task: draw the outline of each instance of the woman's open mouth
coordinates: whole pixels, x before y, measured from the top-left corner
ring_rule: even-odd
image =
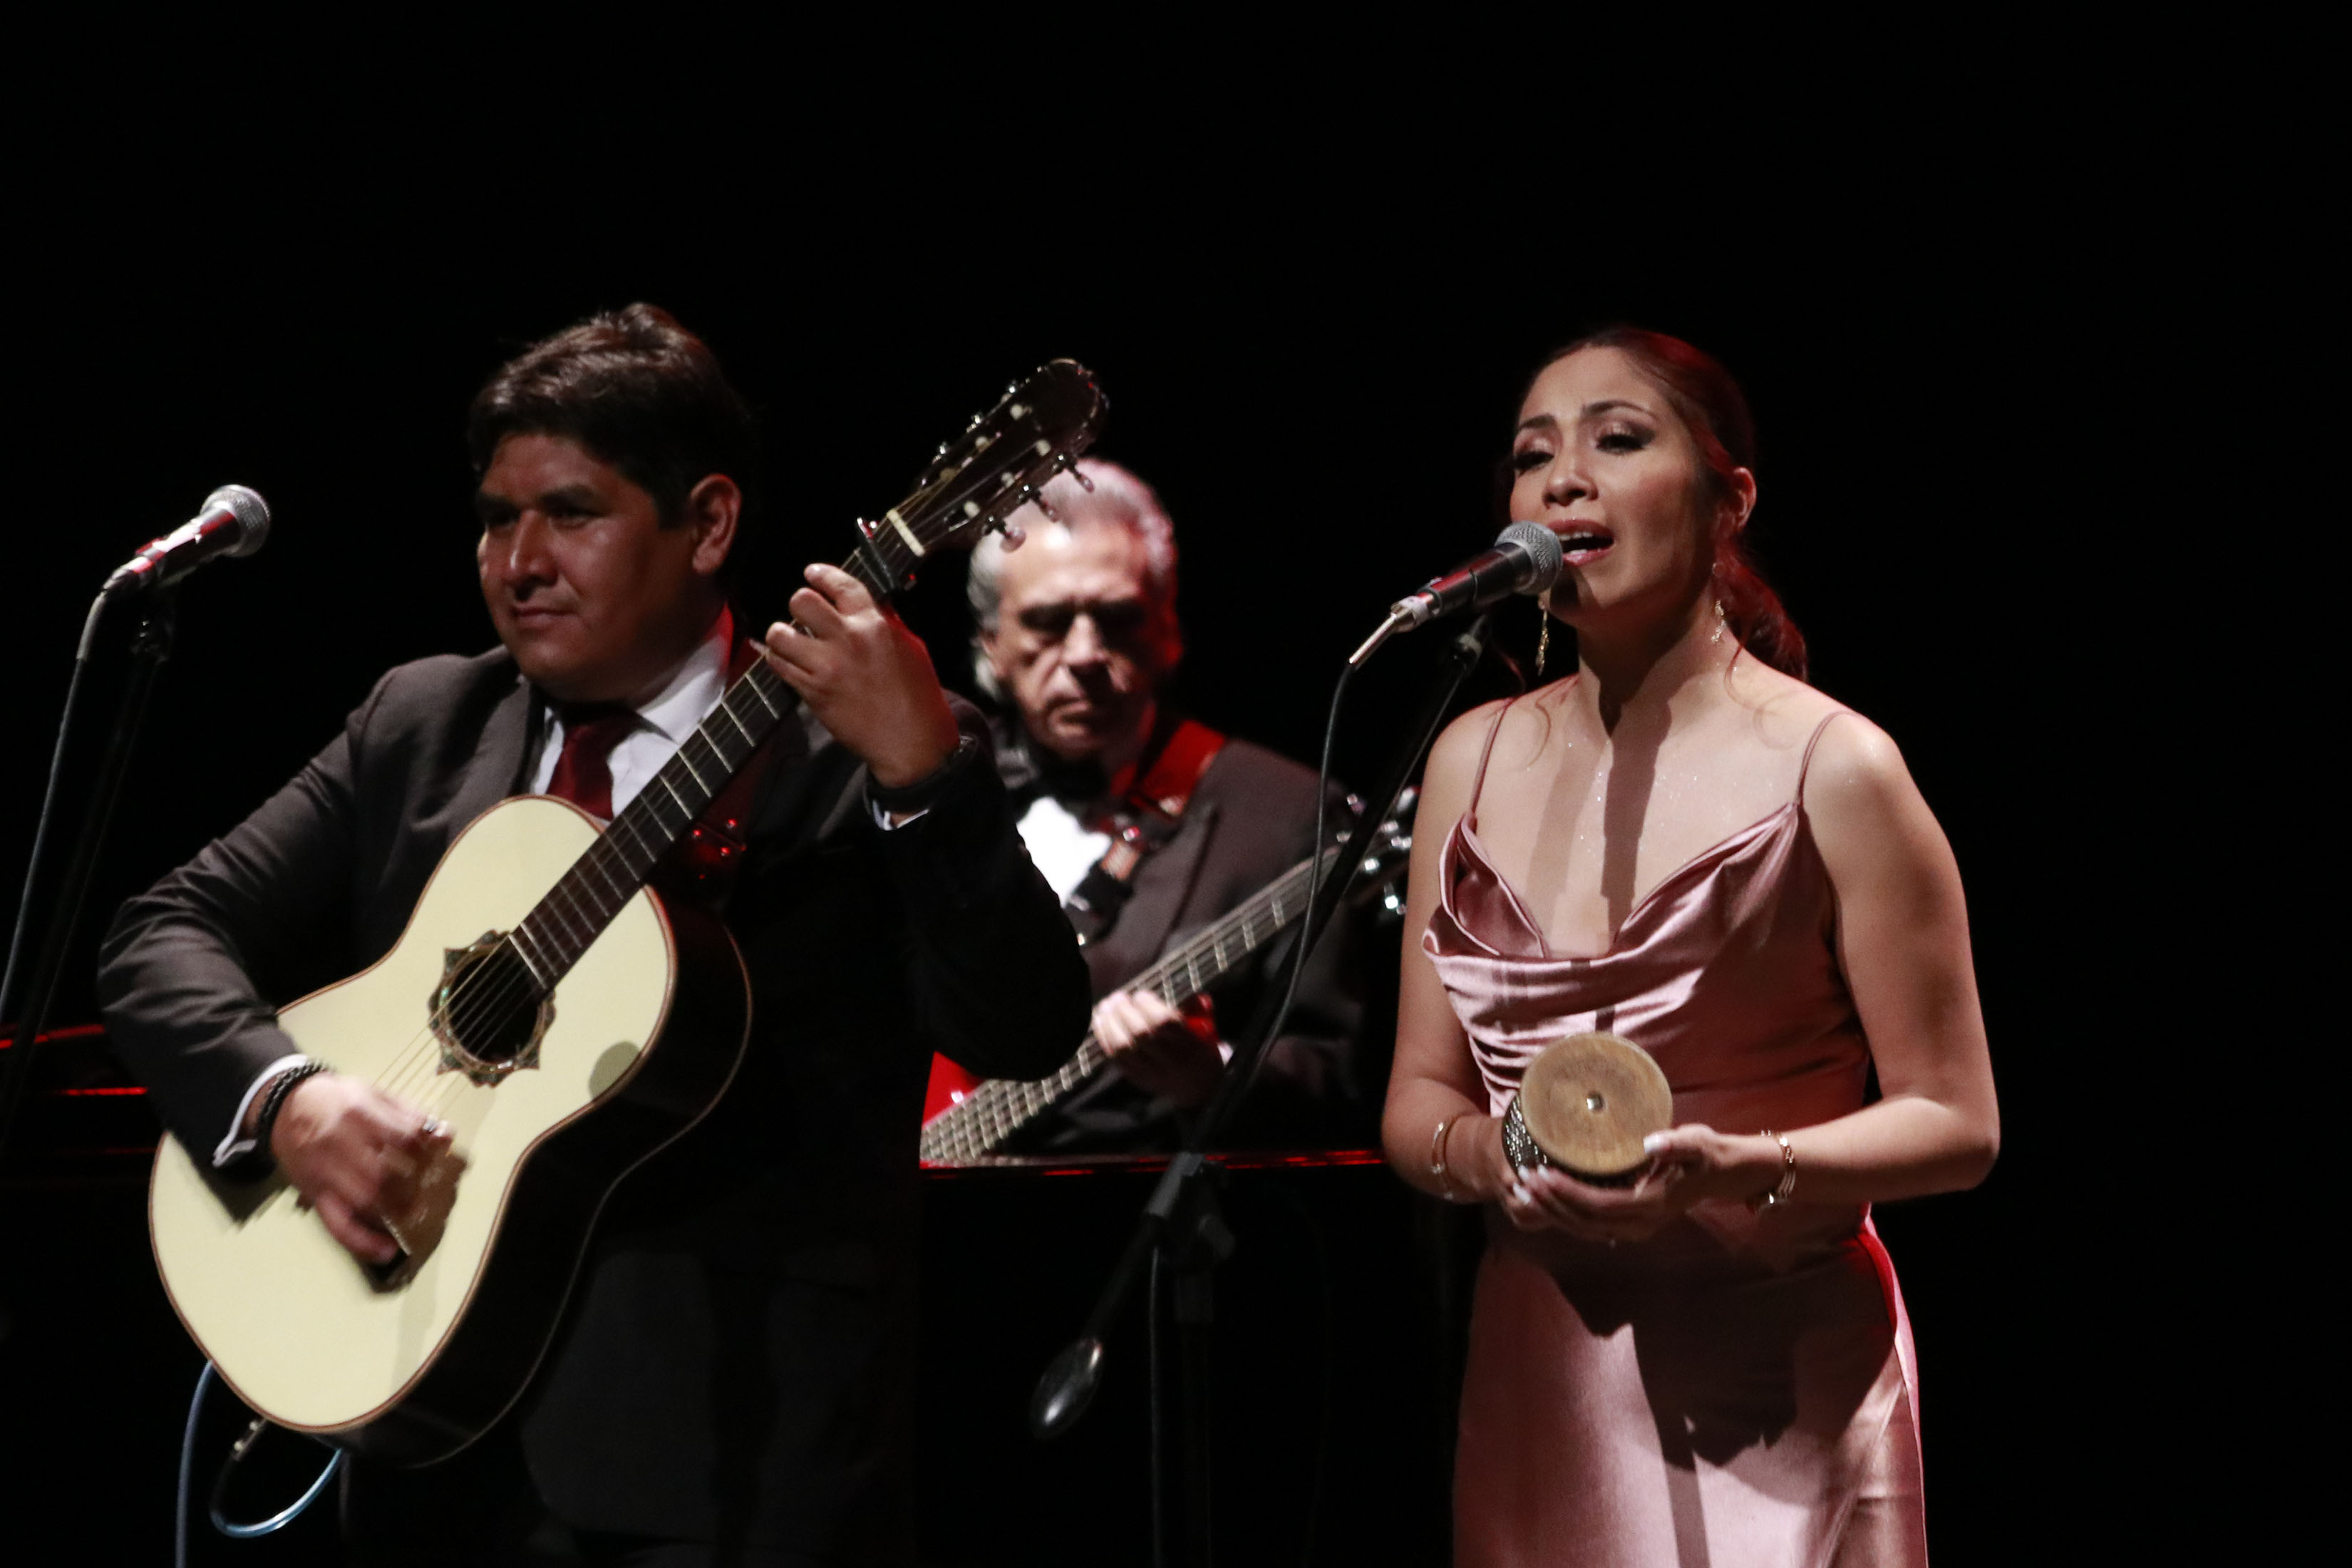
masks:
[[[1572,524],[1559,531],[1565,563],[1570,566],[1584,566],[1598,559],[1614,545],[1613,534],[1605,528],[1588,524]]]

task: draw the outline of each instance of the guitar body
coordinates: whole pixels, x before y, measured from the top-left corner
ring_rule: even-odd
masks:
[[[450,1456],[476,1438],[518,1399],[550,1343],[605,1196],[628,1171],[702,1118],[731,1080],[748,1041],[751,994],[740,954],[717,918],[637,889],[554,987],[532,1061],[495,1074],[450,1057],[432,1025],[449,956],[521,922],[598,840],[597,824],[567,802],[536,795],[502,802],[463,831],[436,868],[398,944],[371,969],[284,1008],[278,1023],[309,1057],[436,1114],[451,1128],[453,1154],[426,1184],[432,1204],[400,1232],[411,1252],[391,1269],[373,1272],[344,1251],[279,1176],[251,1184],[222,1182],[168,1136],[159,1151],[150,1199],[157,1265],[174,1309],[230,1386],[259,1414],[374,1459],[417,1465]]]

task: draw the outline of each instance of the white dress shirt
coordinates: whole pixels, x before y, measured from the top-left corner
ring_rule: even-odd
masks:
[[[1018,822],[1018,830],[1033,863],[1065,904],[1083,879],[1108,849],[1113,840],[1108,832],[1090,831],[1061,803],[1049,795],[1036,798]]]
[[[723,609],[709,633],[655,697],[638,707],[635,727],[615,744],[610,759],[613,806],[616,816],[650,782],[724,696],[733,633],[732,611]],[[559,760],[566,728],[551,704],[544,710],[538,757],[530,784],[531,793],[546,793]]]

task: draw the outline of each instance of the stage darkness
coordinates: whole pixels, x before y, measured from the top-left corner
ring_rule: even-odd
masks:
[[[19,407],[0,721],[16,744],[0,786],[0,882],[13,905],[79,618],[107,571],[229,480],[261,489],[277,516],[267,550],[194,578],[82,944],[121,900],[251,809],[326,742],[389,665],[493,641],[476,588],[461,415],[480,379],[514,349],[592,310],[648,299],[707,338],[763,418],[768,458],[755,602],[779,604],[799,563],[846,554],[852,521],[896,502],[931,450],[1038,362],[1066,354],[1097,371],[1111,405],[1099,450],[1155,483],[1178,523],[1187,652],[1177,696],[1208,721],[1311,761],[1336,668],[1395,596],[1488,540],[1499,525],[1493,480],[1522,384],[1547,350],[1586,327],[1621,319],[1684,335],[1722,356],[1752,394],[1764,441],[1754,540],[1813,649],[1815,682],[1891,732],[1952,838],[1967,884],[2005,1122],[2004,1159],[1982,1191],[1879,1210],[1918,1333],[1931,1534],[1949,1562],[1984,1560],[2020,1490],[2079,1458],[2057,1427],[2028,1417],[2070,1373],[2067,1333],[2053,1310],[2083,1267],[2050,1194],[2068,1185],[2065,1134],[2100,1079],[2078,1047],[2102,1026],[2084,984],[2115,941],[2066,911],[2102,867],[2097,832],[2126,809],[2093,786],[2096,719],[2077,699],[2102,672],[2084,622],[2086,521],[2105,504],[2090,427],[2052,437],[2049,380],[2089,306],[2050,279],[1993,287],[1900,235],[1752,247],[1736,256],[1581,267],[1478,243],[1475,214],[1452,214],[1443,240],[1312,208],[1292,223],[1210,215],[1010,232],[977,257],[892,258],[816,232],[760,243],[477,246],[459,224],[392,251],[362,218],[290,229],[240,272],[62,266],[16,321]],[[181,1410],[198,1362],[154,1291],[135,1191],[0,1188],[1,1281],[16,1322],[0,1349],[0,1445],[14,1455],[0,1518],[90,1508],[127,1556],[161,1557]],[[1339,747],[1342,773],[1368,773],[1434,639],[1401,639],[1360,685]],[[961,563],[941,563],[904,604],[950,684],[969,689]],[[1328,1479],[1335,1510],[1390,1507],[1345,1473]],[[91,1018],[87,958],[77,963],[58,1022]],[[1532,607],[1501,615],[1503,643],[1531,652]],[[1086,1305],[1076,1284],[1045,1341],[1066,1337]],[[268,1561],[269,1550],[209,1547],[214,1561]],[[1374,1354],[1339,1377],[1387,1376]]]

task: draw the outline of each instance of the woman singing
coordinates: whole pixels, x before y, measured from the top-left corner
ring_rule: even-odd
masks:
[[[1973,1186],[1994,1163],[1999,1126],[1960,881],[1948,845],[1886,735],[1803,682],[1803,642],[1740,544],[1757,493],[1746,399],[1721,365],[1678,339],[1621,328],[1556,354],[1527,392],[1514,444],[1510,516],[1549,526],[1568,552],[1548,613],[1575,631],[1576,673],[1454,722],[1432,752],[1412,870],[1395,1068],[1383,1126],[1389,1161],[1420,1188],[1491,1205],[1462,1405],[1454,1498],[1458,1564],[1885,1564],[1926,1559],[1911,1341],[1894,1273],[1867,1218],[1871,1203]],[[1503,1122],[1527,1063],[1560,1037],[1598,1029],[1648,1050],[1673,1088],[1674,1126],[1652,1136],[1638,1181],[1605,1187],[1507,1153]]]

